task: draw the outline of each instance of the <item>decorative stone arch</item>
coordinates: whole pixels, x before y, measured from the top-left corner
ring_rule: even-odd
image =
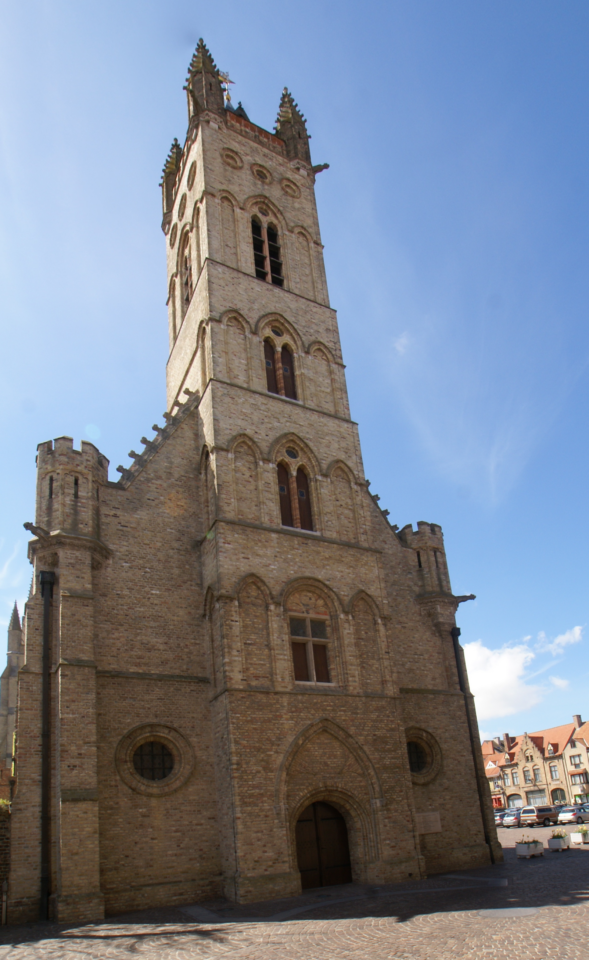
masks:
[[[302,296],[315,300],[317,293],[317,270],[315,262],[315,241],[307,229],[301,225],[291,226],[291,233],[293,237],[293,245],[296,250],[296,259],[298,279],[298,292]]]
[[[231,201],[235,208],[239,209],[243,209],[243,206],[237,197],[232,192],[225,188],[221,188],[216,194],[219,200],[225,198]]]
[[[258,375],[263,382],[266,378],[266,343],[274,350],[274,360],[277,392],[281,395],[289,397],[300,402],[305,402],[306,392],[305,382],[304,345],[302,339],[293,324],[286,320],[282,315],[277,314],[263,315],[258,321],[255,328],[258,339],[257,357]],[[292,356],[294,396],[290,394],[282,373],[284,360],[282,355],[285,347]],[[267,388],[271,393],[275,391],[267,381]]]
[[[380,620],[382,619],[382,615],[377,603],[372,596],[362,589],[359,589],[350,597],[346,605],[345,609],[347,613],[352,614],[354,606],[358,600],[362,599],[366,601],[372,610],[375,619]]]
[[[263,462],[263,458],[261,450],[255,440],[247,434],[243,433],[240,433],[233,436],[229,441],[226,448],[229,453],[233,453],[239,444],[244,443],[249,446],[259,462]]]
[[[251,573],[240,579],[235,592],[236,620],[238,631],[237,639],[241,657],[241,679],[250,687],[267,689],[273,685],[276,672],[272,624],[273,601],[269,588],[258,575]],[[253,594],[249,598],[245,595],[253,588]],[[262,604],[258,601],[262,596]]]
[[[314,355],[319,352],[325,354],[327,360],[331,363],[336,363],[332,350],[322,341],[316,340],[310,343],[307,347],[307,353],[310,355]]]
[[[230,191],[223,189],[217,193],[218,220],[220,229],[219,234],[221,259],[223,263],[236,269],[240,269],[239,231],[237,217],[237,213],[241,208],[239,201]],[[230,207],[230,220],[226,212]]]
[[[353,866],[358,874],[362,874],[361,866],[376,859],[379,846],[378,837],[378,825],[375,812],[382,804],[382,787],[374,765],[360,744],[341,726],[329,718],[322,718],[311,723],[298,733],[288,747],[277,771],[275,782],[275,800],[276,810],[282,813],[288,834],[288,848],[293,870],[297,869],[295,832],[297,820],[304,809],[312,803],[322,800],[332,804],[342,812],[348,827]],[[368,803],[363,803],[340,783],[339,779],[325,779],[320,783],[311,786],[299,796],[289,810],[288,789],[289,773],[300,751],[316,737],[325,733],[337,740],[357,763],[366,784]]]
[[[238,599],[243,590],[251,583],[255,584],[264,596],[268,605],[274,604],[275,601],[269,587],[263,579],[257,574],[252,572],[243,576],[238,582],[235,588],[235,597]]]
[[[178,321],[177,289],[179,280],[177,272],[174,272],[170,278],[167,305],[169,309],[169,321],[171,333],[171,339],[172,347],[175,342],[181,325]]]
[[[348,674],[345,652],[342,620],[343,614],[343,604],[336,592],[322,581],[313,577],[297,577],[287,582],[279,596],[281,632],[285,648],[290,651],[290,630],[289,617],[294,616],[315,616],[328,621],[328,660],[330,681],[336,688],[343,689],[347,688]],[[297,610],[296,605],[290,603],[295,594],[303,595],[307,592],[318,596],[325,610],[325,614],[316,608],[312,613],[310,609]]]
[[[200,222],[202,210],[202,195],[194,204],[192,215],[190,219],[190,227],[193,232],[195,249],[194,253],[197,275],[197,282],[203,267],[204,263],[202,252],[202,242],[200,232]]]
[[[324,594],[331,609],[331,615],[338,618],[343,612],[344,606],[340,597],[334,590],[322,581],[317,578],[311,577],[297,577],[288,581],[283,588],[278,596],[278,601],[285,610],[290,596],[297,591],[307,588]]]
[[[282,315],[277,313],[261,315],[254,327],[255,333],[259,336],[260,340],[269,339],[277,346],[288,345],[296,355],[302,356],[305,352],[303,340],[294,324]],[[273,324],[277,327],[283,328],[285,332],[282,338],[277,337],[271,330]]]
[[[215,594],[209,585],[206,590],[203,605],[203,611],[202,615],[205,622],[206,642],[206,655],[212,684],[215,688],[220,678],[219,673],[223,666],[218,662],[219,658],[219,654],[215,642],[215,608],[217,600]]]
[[[337,459],[330,462],[326,470],[326,474],[330,479],[336,470],[340,470],[344,472],[351,484],[356,485],[358,481],[353,471],[346,462],[340,459]]]
[[[213,524],[217,514],[217,500],[216,479],[213,464],[213,449],[204,443],[201,453],[199,463],[199,473],[201,478],[202,502],[204,508],[203,513],[207,520],[205,524],[205,535]]]
[[[237,309],[232,308],[225,311],[219,316],[219,321],[223,326],[226,325],[229,320],[238,320],[243,326],[244,330],[248,335],[252,335],[252,326],[245,316]]]
[[[322,474],[321,464],[311,448],[306,442],[302,440],[298,434],[288,432],[282,434],[272,442],[268,452],[268,458],[273,462],[280,460],[284,460],[293,466],[296,473],[296,466],[303,465],[310,467],[314,476]],[[293,446],[302,455],[295,459],[286,455],[286,447]]]

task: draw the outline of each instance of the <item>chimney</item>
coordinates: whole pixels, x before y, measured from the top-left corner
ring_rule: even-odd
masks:
[[[573,720],[576,729],[580,728],[583,724],[582,720],[581,715],[575,715],[573,716]]]
[[[511,739],[509,734],[504,732],[503,736],[504,744],[504,752],[509,752],[510,748],[510,741]]]

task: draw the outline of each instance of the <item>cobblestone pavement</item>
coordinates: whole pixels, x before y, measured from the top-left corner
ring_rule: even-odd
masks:
[[[365,957],[373,960],[513,960],[589,960],[589,845],[562,853],[545,852],[544,857],[517,861],[513,844],[522,831],[499,829],[506,859],[504,865],[438,876],[410,884],[370,887],[354,884],[311,891],[302,897],[245,906],[221,900],[179,908],[144,911],[89,925],[32,924],[0,928],[0,960],[78,960],[138,958],[165,960],[342,960]],[[530,835],[545,842],[552,830],[538,827]]]

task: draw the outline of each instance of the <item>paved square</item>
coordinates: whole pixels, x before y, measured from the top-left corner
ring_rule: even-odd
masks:
[[[562,853],[545,852],[543,858],[516,860],[513,842],[521,831],[499,829],[506,856],[505,863],[496,867],[436,877],[406,885],[374,888],[353,884],[315,890],[299,898],[238,907],[223,900],[173,909],[150,911],[112,918],[100,924],[71,926],[40,924],[0,928],[0,960],[113,958],[119,960],[133,956],[171,960],[229,958],[233,960],[341,960],[347,958],[369,958],[373,960],[504,960],[589,960],[589,845]],[[546,841],[552,830],[539,827],[533,836]]]

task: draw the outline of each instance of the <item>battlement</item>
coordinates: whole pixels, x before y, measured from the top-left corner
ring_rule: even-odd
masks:
[[[64,436],[39,444],[37,448],[37,497],[36,524],[50,532],[57,529],[97,537],[99,533],[99,488],[108,482],[108,461],[95,445],[83,440],[79,450],[74,448],[72,437]]]
[[[37,447],[37,467],[39,471],[64,467],[69,464],[74,470],[98,472],[101,476],[101,482],[107,483],[108,478],[108,469],[109,461],[98,449],[95,445],[87,441],[81,441],[81,450],[74,449],[72,437],[62,436],[51,440],[40,443]]]
[[[417,530],[413,530],[412,524],[410,523],[404,526],[398,533],[399,539],[408,547],[415,549],[419,549],[428,546],[434,547],[440,550],[444,551],[443,533],[440,525],[423,521],[418,521],[417,526]]]

